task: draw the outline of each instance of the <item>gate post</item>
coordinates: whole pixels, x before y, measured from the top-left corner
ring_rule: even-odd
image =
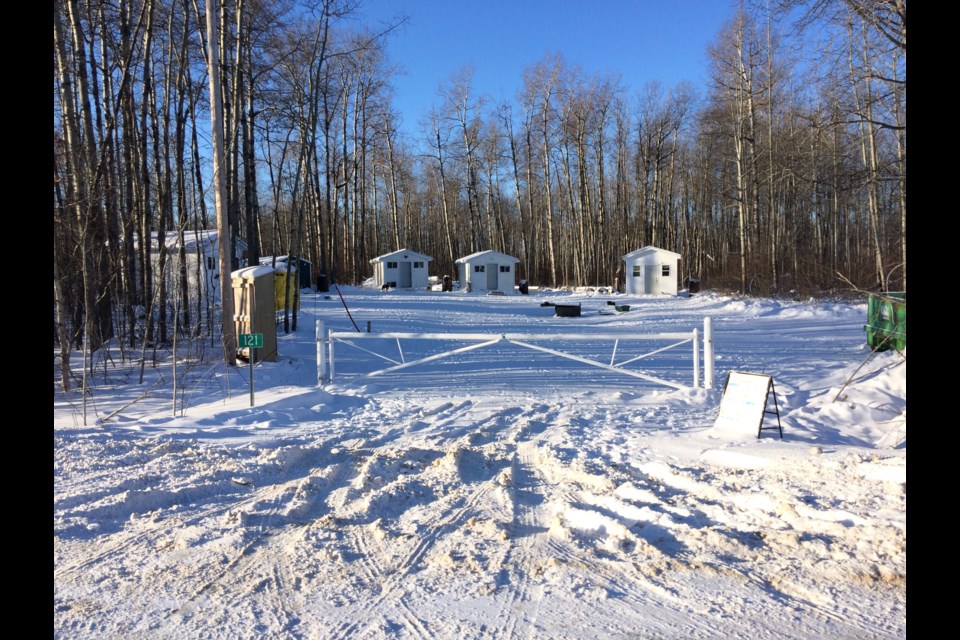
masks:
[[[321,387],[325,381],[326,373],[326,366],[324,346],[324,339],[323,330],[324,326],[323,321],[317,320],[315,324],[316,333],[317,381],[317,386]]]
[[[332,383],[334,379],[334,341],[332,338],[332,330],[328,330],[328,335],[329,363],[329,374],[327,379],[329,383]]]
[[[714,350],[712,326],[712,321],[710,317],[705,317],[704,320],[704,387],[707,389],[712,389],[714,384]]]
[[[693,388],[699,388],[700,384],[700,372],[699,349],[699,332],[695,327],[693,330],[693,338],[692,342],[693,350]]]

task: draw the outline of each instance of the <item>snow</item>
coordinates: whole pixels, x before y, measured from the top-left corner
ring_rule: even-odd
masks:
[[[689,343],[633,362],[625,367],[682,385],[679,390],[504,342],[375,377],[363,375],[391,365],[374,354],[405,362],[463,345],[445,342],[374,340],[336,345],[335,383],[317,388],[315,321],[336,332],[355,331],[338,295],[304,292],[296,333],[278,335],[279,360],[255,365],[252,408],[247,364],[229,369],[215,360],[218,348],[207,342],[205,362],[178,363],[178,405],[174,416],[170,364],[147,368],[143,385],[136,362],[96,372],[84,422],[81,396],[54,392],[54,637],[197,638],[902,638],[906,636],[906,358],[894,351],[870,355],[865,339],[866,304],[738,298],[711,293],[674,297],[540,290],[531,296],[397,291],[340,287],[355,323],[374,332],[538,334],[543,346],[609,364],[612,333],[703,332],[706,316],[713,321],[715,388],[693,388]],[[724,383],[731,370],[772,376],[783,439],[772,414],[741,432],[714,430]],[[660,349],[666,344],[620,342],[616,362]],[[583,304],[583,317],[558,319],[543,302]],[[593,336],[579,343],[548,340],[561,332]],[[609,300],[632,307],[615,314]]]
[[[268,265],[264,264],[242,268],[231,273],[231,278],[250,279],[255,279],[262,276],[274,273],[274,271],[286,270],[286,263],[284,263],[282,269],[279,264],[276,269]]]

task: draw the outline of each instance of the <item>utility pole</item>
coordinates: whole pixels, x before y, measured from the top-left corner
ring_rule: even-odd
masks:
[[[222,342],[225,360],[228,365],[235,366],[237,346],[234,324],[234,314],[233,295],[230,279],[231,269],[232,240],[226,211],[227,199],[226,177],[222,169],[225,165],[223,133],[223,115],[219,52],[218,22],[215,8],[216,0],[205,0],[206,10],[209,86],[210,90],[211,120],[213,147],[213,167],[215,191],[215,202],[218,243],[218,267],[221,280],[220,290],[222,315]]]

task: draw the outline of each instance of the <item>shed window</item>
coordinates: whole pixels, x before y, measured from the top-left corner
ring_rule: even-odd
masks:
[[[499,269],[500,273],[509,273],[511,269],[509,265],[501,265]]]
[[[669,276],[670,274],[670,265],[662,265],[662,276]]]
[[[391,269],[395,269],[398,267],[398,263],[395,261],[388,261],[386,264],[386,268]]]
[[[633,277],[641,277],[642,275],[641,269],[641,265],[636,264],[634,265],[633,266],[633,271],[632,273]]]
[[[414,261],[413,264],[413,268],[419,269],[423,268],[424,264],[422,261]]]
[[[474,268],[474,272],[477,273],[481,273],[485,272],[485,265],[475,265]]]
[[[214,258],[209,256],[207,258],[207,269],[211,271],[215,270],[215,265]]]

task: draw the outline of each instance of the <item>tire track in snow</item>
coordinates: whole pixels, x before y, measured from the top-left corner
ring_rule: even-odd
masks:
[[[352,526],[347,534],[348,542],[355,551],[366,575],[372,582],[383,585],[377,595],[365,602],[356,615],[357,621],[341,626],[340,632],[345,636],[363,633],[372,624],[371,620],[377,617],[372,614],[387,608],[393,598],[399,603],[402,614],[410,624],[410,628],[423,638],[433,638],[434,636],[406,602],[406,579],[415,572],[427,554],[441,538],[465,525],[469,516],[489,494],[491,487],[481,484],[480,488],[464,498],[462,504],[446,516],[422,523],[421,530],[429,532],[418,537],[412,548],[403,551],[402,558],[395,566],[385,567],[373,560],[378,554],[370,552],[366,537],[369,533],[364,527]],[[398,544],[393,539],[390,544]]]
[[[505,562],[507,566],[528,568],[520,576],[520,582],[514,593],[507,611],[511,612],[507,628],[507,636],[517,637],[517,626],[522,620],[511,613],[522,608],[521,603],[532,602],[532,610],[523,619],[527,627],[526,637],[536,636],[536,625],[543,594],[543,585],[531,586],[528,567],[536,560],[535,546],[549,535],[549,514],[543,504],[545,497],[533,489],[543,478],[537,476],[533,462],[534,443],[529,442],[517,443],[512,466],[512,490],[514,511],[511,532],[511,540],[520,540],[519,545],[512,545]],[[530,492],[534,497],[523,499],[520,492]]]
[[[643,509],[661,513],[657,526],[665,526],[676,541],[664,549],[668,556],[667,563],[655,568],[661,594],[672,601],[670,610],[677,610],[677,604],[692,603],[697,607],[706,607],[710,613],[735,620],[747,614],[758,615],[767,607],[781,609],[786,606],[800,611],[807,610],[843,628],[850,625],[849,617],[858,613],[837,614],[807,596],[823,592],[792,583],[789,573],[778,561],[778,551],[767,544],[763,532],[773,533],[783,530],[781,511],[793,512],[788,503],[796,489],[780,487],[778,478],[753,477],[751,484],[766,486],[766,492],[755,494],[731,494],[718,492],[714,482],[702,482],[699,475],[710,472],[699,468],[679,468],[658,461],[634,467],[639,473],[631,478],[650,486],[651,490],[633,490],[637,495],[644,494]],[[742,590],[741,584],[753,584],[759,597],[748,604],[744,601],[710,598],[705,601],[699,587],[689,588],[685,576],[707,575],[720,582],[727,581],[738,583],[735,592]],[[637,506],[627,497],[623,497],[625,508],[619,509],[611,501],[618,498],[614,496],[582,495],[587,508],[598,508],[601,513],[625,514]],[[625,515],[624,523],[632,534],[637,520]],[[652,580],[649,570],[641,563],[637,569],[648,582]],[[588,564],[597,564],[596,559],[583,554],[579,559]],[[856,623],[856,629],[873,626],[868,619]],[[691,629],[694,634],[708,633],[707,627]],[[655,549],[661,546],[656,538],[648,541]],[[705,611],[696,611],[692,619],[699,619]],[[792,527],[786,527],[785,533],[790,534]]]
[[[408,580],[418,569],[431,550],[449,534],[463,528],[473,514],[484,511],[483,506],[492,501],[491,494],[496,486],[490,481],[469,483],[472,490],[459,498],[462,502],[455,508],[443,510],[449,515],[434,520],[420,523],[419,530],[429,533],[418,537],[412,547],[405,550],[396,564],[384,567],[377,559],[383,555],[372,550],[369,538],[372,534],[369,527],[351,526],[347,536],[347,541],[361,566],[365,576],[373,583],[383,585],[375,597],[369,599],[357,613],[355,622],[340,625],[337,635],[346,636],[361,635],[368,631],[373,622],[394,604],[412,632],[423,638],[431,638],[435,636],[413,610],[408,601],[409,591]],[[472,400],[453,407],[446,405],[439,414],[434,414],[430,424],[417,425],[412,431],[420,435],[442,435],[454,441],[462,439],[474,446],[478,440],[491,440],[491,429],[503,426],[504,421],[518,412],[513,409],[498,409],[488,415],[470,419],[464,426],[461,419],[477,410]],[[536,414],[537,410],[527,410],[526,415]],[[390,539],[389,544],[396,545],[398,540]],[[448,442],[444,447],[449,450],[453,442]]]
[[[536,468],[536,449],[546,430],[556,418],[558,412],[543,405],[537,405],[518,416],[512,429],[496,442],[507,445],[511,461],[509,482],[510,512],[509,544],[502,561],[503,568],[496,579],[503,595],[495,599],[504,601],[495,617],[497,623],[486,631],[496,637],[535,637],[544,590],[543,584],[531,584],[531,568],[542,561],[537,549],[549,534],[549,505],[542,489],[545,480]]]
[[[830,546],[842,550],[844,545],[843,537],[856,536],[854,526],[848,531],[842,526],[824,527],[824,522],[829,520],[830,510],[819,512],[809,509],[806,518],[798,516],[799,507],[807,506],[796,502],[796,487],[784,487],[769,483],[768,493],[742,500],[716,495],[710,485],[668,474],[658,474],[659,479],[678,494],[681,500],[706,513],[712,513],[710,506],[721,504],[728,517],[720,526],[707,531],[708,536],[714,531],[735,542],[741,542],[746,536],[755,546],[756,560],[745,564],[739,556],[730,553],[721,543],[714,542],[708,550],[710,557],[696,560],[697,565],[744,584],[753,584],[762,596],[774,603],[776,608],[788,607],[812,612],[842,628],[850,623],[850,618],[861,618],[859,611],[853,610],[841,614],[829,609],[830,599],[824,599],[824,589],[809,589],[792,578],[792,567],[784,567],[778,561],[778,552],[771,545],[777,536],[787,539],[792,537],[798,546],[805,537],[813,540],[832,531]],[[837,578],[830,574],[828,559],[818,556],[810,558],[812,565],[821,567],[817,579],[832,582]],[[856,628],[875,627],[872,617],[857,621]],[[729,615],[740,615],[742,611],[732,608]]]
[[[198,612],[197,601],[202,602],[206,598],[206,594],[220,585],[231,575],[242,574],[245,567],[256,566],[260,562],[252,559],[259,548],[267,543],[267,539],[272,529],[271,524],[279,517],[282,506],[288,501],[283,498],[291,492],[291,487],[287,485],[269,487],[269,492],[275,494],[266,501],[268,507],[265,513],[257,517],[261,520],[252,539],[211,579],[206,581],[174,609],[167,613],[164,620],[169,620],[175,616],[182,616],[186,613],[192,615]],[[248,500],[249,504],[265,503],[263,499],[259,496],[255,499]],[[241,520],[246,511],[241,511]]]
[[[59,581],[65,578],[78,575],[96,566],[114,564],[123,565],[126,557],[147,557],[165,549],[174,543],[170,538],[172,518],[164,518],[151,523],[150,529],[135,534],[122,536],[110,536],[94,554],[84,557],[82,561],[58,567],[55,573],[55,580]],[[263,502],[279,504],[284,494],[290,490],[287,486],[270,485],[263,490],[254,493],[238,502],[214,502],[212,507],[198,510],[186,518],[176,517],[177,529],[182,530],[197,526],[212,519],[224,518],[231,513],[247,513],[250,509]],[[113,563],[113,559],[120,559],[119,563]],[[264,493],[272,494],[265,498]]]
[[[553,455],[546,443],[546,433],[523,439],[531,430],[522,427],[517,433],[513,459],[513,516],[514,532],[501,575],[501,583],[510,586],[505,598],[500,598],[500,611],[492,635],[499,637],[536,637],[552,633],[569,634],[572,621],[564,616],[569,612],[544,608],[545,598],[550,591],[571,587],[565,582],[569,569],[576,568],[575,576],[589,576],[588,581],[577,586],[604,595],[595,599],[582,599],[579,606],[588,610],[592,619],[609,619],[610,627],[617,628],[616,611],[633,614],[638,611],[658,609],[642,594],[647,593],[654,598],[683,604],[682,599],[665,584],[636,569],[624,550],[611,552],[594,548],[589,541],[567,534],[562,515],[567,506],[579,504],[582,493],[592,491],[613,491],[615,486],[608,477],[594,475],[576,468]],[[684,614],[676,614],[662,626],[666,629],[697,634],[708,630],[692,628]],[[548,411],[540,415],[542,430],[560,422],[558,412]],[[617,636],[630,632],[628,624],[613,634]],[[591,633],[604,634],[594,628]]]
[[[148,522],[147,518],[142,517],[137,520],[138,526],[149,527],[140,532],[121,535],[108,534],[100,536],[97,549],[78,562],[57,564],[56,575],[59,579],[69,577],[115,558],[122,558],[131,555],[147,555],[166,548],[174,543],[169,540],[172,522],[178,531],[201,525],[208,521],[226,518],[231,514],[247,514],[260,503],[282,500],[284,493],[291,491],[291,481],[282,477],[288,475],[288,471],[281,471],[281,479],[274,483],[253,488],[249,494],[237,494],[235,501],[224,499],[222,491],[189,505],[192,511],[179,510],[173,515]],[[313,455],[323,456],[344,442],[357,437],[356,432],[330,438]]]
[[[228,608],[236,609],[260,598],[250,598],[254,593],[269,593],[268,602],[262,611],[277,616],[277,625],[285,629],[296,624],[296,619],[286,611],[292,589],[287,585],[297,585],[300,577],[276,568],[287,566],[284,550],[289,536],[301,530],[316,515],[317,505],[322,504],[331,492],[343,484],[354,464],[368,455],[363,448],[353,450],[321,470],[324,474],[311,474],[304,478],[266,487],[238,505],[234,504],[221,512],[238,514],[241,526],[252,520],[257,522],[253,538],[216,574],[183,600],[179,607],[167,613],[164,619],[169,626],[173,617],[186,611],[195,616],[202,611],[210,593],[216,591],[220,594],[215,602],[229,602]],[[324,449],[337,450],[342,439],[338,437],[328,442]],[[258,570],[266,566],[273,567],[272,574],[263,579]],[[251,514],[253,506],[267,504],[267,510]]]

